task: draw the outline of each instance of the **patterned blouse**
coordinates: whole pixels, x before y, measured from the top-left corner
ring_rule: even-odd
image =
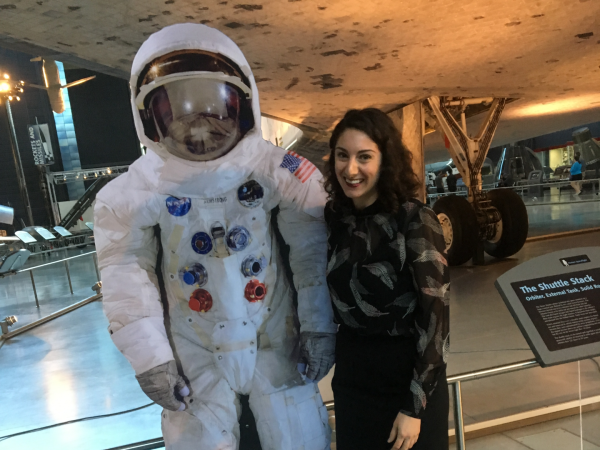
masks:
[[[334,212],[329,203],[325,210],[329,236],[327,278],[336,320],[341,325],[360,335],[387,334],[391,336],[415,337],[417,358],[411,385],[412,403],[399,406],[405,415],[420,418],[436,386],[440,374],[445,367],[449,346],[449,276],[442,230],[436,215],[432,210],[416,200],[411,200],[402,205],[399,212],[392,214],[385,213],[382,204],[378,201],[361,211],[348,207]]]

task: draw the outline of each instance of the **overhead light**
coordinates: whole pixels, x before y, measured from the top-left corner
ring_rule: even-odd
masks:
[[[6,82],[2,82],[1,84],[0,82],[0,92],[8,92],[11,90],[11,86]]]
[[[98,177],[98,172],[93,173],[95,174],[95,177]]]
[[[87,176],[84,172],[83,177],[85,179],[87,179]]]
[[[561,99],[545,100],[534,103],[535,100],[520,106],[516,103],[503,114],[507,117],[517,117],[544,116],[558,114],[572,113],[584,110],[597,108],[600,97],[598,94],[586,94],[588,95],[574,96]]]
[[[111,168],[107,168],[106,170],[107,174],[111,174],[112,172]]]
[[[18,96],[16,97],[17,101],[20,101],[20,97]]]
[[[10,79],[10,76],[6,73],[3,75],[5,79]]]
[[[12,95],[11,97],[10,95],[8,98],[9,101],[12,101],[13,99]]]

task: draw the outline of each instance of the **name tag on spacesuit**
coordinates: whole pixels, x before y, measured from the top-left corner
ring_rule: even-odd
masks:
[[[200,199],[200,201],[203,207],[216,207],[221,206],[227,203],[228,201],[228,197],[226,196],[219,196],[221,197],[204,198]]]

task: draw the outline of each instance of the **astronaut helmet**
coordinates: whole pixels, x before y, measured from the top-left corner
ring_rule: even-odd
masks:
[[[162,144],[168,152],[180,158],[191,161],[209,161],[217,159],[231,151],[254,125],[251,84],[248,78],[232,60],[220,54],[197,49],[184,49],[170,52],[154,59],[145,66],[138,76],[133,96],[135,105],[140,115],[146,137],[155,142]]]

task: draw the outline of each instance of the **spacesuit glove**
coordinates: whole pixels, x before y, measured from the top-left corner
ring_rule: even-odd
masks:
[[[178,373],[176,363],[173,359],[168,362],[153,368],[139,375],[136,375],[139,385],[146,395],[157,404],[168,410],[175,411],[182,411],[187,407],[180,399],[190,394],[189,388],[186,385],[185,381]]]
[[[335,361],[335,333],[307,332],[302,332],[300,336],[301,342],[301,356],[308,366],[306,374],[307,378],[316,382],[320,381],[330,370],[333,366]]]

